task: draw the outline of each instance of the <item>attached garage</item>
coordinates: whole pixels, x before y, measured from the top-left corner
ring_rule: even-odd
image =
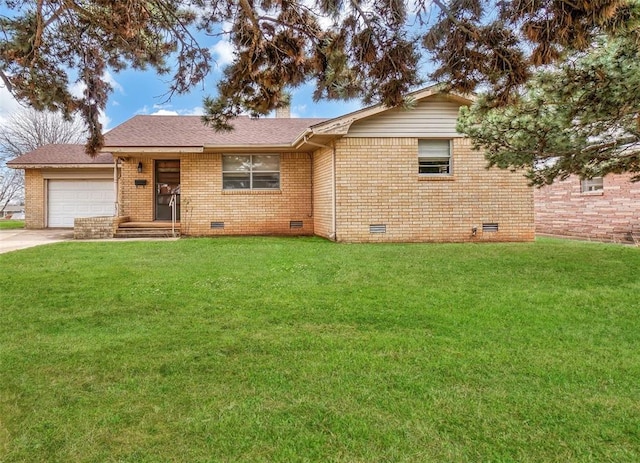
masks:
[[[114,215],[114,207],[115,197],[113,180],[96,179],[92,180],[71,180],[49,179],[47,187],[48,221],[47,226],[51,228],[66,227],[73,227],[75,218],[98,216],[109,216]]]
[[[6,163],[9,167],[25,170],[25,227],[30,229],[53,228],[74,228],[74,218],[82,218],[100,216],[114,216],[116,205],[114,177],[114,162],[111,153],[103,153],[93,158],[87,155],[83,145],[45,145]]]

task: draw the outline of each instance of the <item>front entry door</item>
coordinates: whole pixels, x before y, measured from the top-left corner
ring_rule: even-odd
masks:
[[[180,220],[180,160],[155,160],[155,194],[156,198],[155,205],[155,220],[172,220],[170,201],[173,195],[176,194],[176,220]]]

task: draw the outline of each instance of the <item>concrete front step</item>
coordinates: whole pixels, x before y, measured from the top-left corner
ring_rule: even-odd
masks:
[[[132,228],[155,229],[167,229],[171,230],[171,221],[155,221],[153,222],[124,222],[118,225],[120,229],[126,228],[127,229]],[[180,229],[180,222],[175,222],[175,229],[178,230]]]
[[[115,238],[165,238],[174,236],[172,232],[171,228],[143,228],[118,228],[115,234]],[[179,230],[175,229],[175,235],[176,237],[180,235]]]

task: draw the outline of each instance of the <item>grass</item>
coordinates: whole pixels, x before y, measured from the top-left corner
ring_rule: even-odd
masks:
[[[24,228],[24,221],[22,220],[10,220],[0,219],[0,230],[7,229],[20,229]]]
[[[185,239],[174,242],[64,243],[0,255],[0,462],[445,462],[640,462],[640,250],[631,247],[550,240],[524,244],[444,245],[340,245],[317,239],[227,238],[223,239]]]

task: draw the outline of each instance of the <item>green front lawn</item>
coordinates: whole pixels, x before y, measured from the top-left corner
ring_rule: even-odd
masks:
[[[24,221],[22,220],[12,220],[0,219],[0,230],[7,229],[20,229],[24,228]]]
[[[513,462],[636,462],[640,460],[640,256],[639,248],[550,240],[524,244],[444,245],[339,245],[319,239],[228,238],[220,239],[185,239],[173,242],[64,243],[0,255],[0,462]]]

